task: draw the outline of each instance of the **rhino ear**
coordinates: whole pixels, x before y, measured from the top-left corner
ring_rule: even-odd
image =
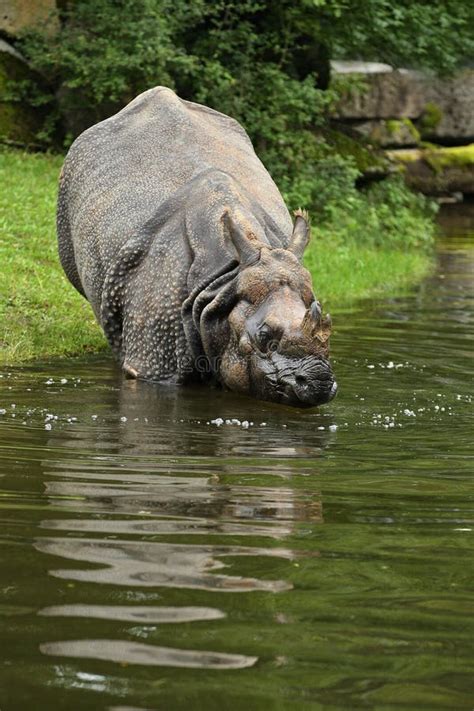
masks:
[[[293,232],[287,249],[290,251],[300,260],[302,259],[304,251],[309,241],[310,235],[309,217],[306,210],[299,209],[294,212],[295,220]]]
[[[257,262],[260,257],[260,249],[264,246],[246,222],[241,216],[232,214],[226,211],[223,216],[224,224],[234,246],[237,251],[240,263],[242,267],[248,266]]]

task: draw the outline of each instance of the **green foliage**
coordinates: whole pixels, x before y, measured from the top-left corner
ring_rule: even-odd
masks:
[[[304,0],[304,4],[310,9],[316,6],[319,11],[319,27],[321,34],[325,32],[334,58],[349,58],[362,57],[367,60],[383,61],[398,66],[413,66],[429,68],[441,72],[450,72],[462,61],[471,58],[474,48],[474,37],[472,30],[474,23],[474,4],[463,0],[415,0],[408,2],[395,2],[391,0],[365,0],[355,3],[350,0]]]
[[[317,223],[315,229],[319,237],[323,239],[329,236],[333,244],[341,246],[355,244],[368,247],[407,250],[411,249],[426,250],[432,246],[434,234],[433,218],[437,209],[437,205],[420,194],[416,194],[408,190],[400,177],[396,176],[381,182],[376,183],[366,191],[358,191],[351,180],[351,175],[344,180],[342,171],[336,178],[337,190],[331,182],[330,174],[318,176],[321,183],[321,190],[327,190],[328,199],[312,221]]]
[[[327,157],[314,130],[324,125],[341,87],[338,81],[328,90],[329,57],[361,56],[395,62],[410,62],[448,70],[471,51],[473,44],[469,26],[473,4],[452,0],[428,3],[422,0],[401,5],[388,0],[365,0],[355,6],[348,0],[305,0],[274,2],[270,0],[216,1],[209,3],[204,0],[80,0],[60,3],[58,33],[33,31],[24,36],[19,46],[33,67],[44,77],[50,90],[43,90],[43,101],[57,100],[58,110],[41,136],[53,131],[54,120],[61,121],[67,143],[83,129],[115,112],[141,91],[161,83],[177,90],[180,96],[209,105],[236,118],[245,126],[258,152],[289,200],[313,206],[318,191],[311,184],[318,159]],[[23,87],[23,97],[29,93],[32,102],[39,102],[38,91]],[[334,145],[332,153],[342,152]]]
[[[305,263],[312,274],[316,293],[332,308],[381,292],[387,293],[423,278],[432,265],[431,253],[435,230],[433,218],[438,206],[423,196],[410,192],[399,176],[374,184],[368,191],[360,192],[355,189],[352,174],[344,175],[344,164],[339,166],[339,171],[333,172],[329,160],[326,172],[317,173],[321,191],[326,191],[326,199],[313,217],[312,238],[305,254]]]
[[[36,86],[39,77],[35,77],[36,81],[31,81],[32,73],[27,64],[9,52],[1,51],[0,59],[0,141],[9,143],[25,145],[33,145],[37,143],[37,134],[41,127],[41,118],[30,103],[25,101],[21,90],[24,84]]]

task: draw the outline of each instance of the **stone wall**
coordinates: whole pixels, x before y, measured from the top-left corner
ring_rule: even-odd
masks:
[[[443,78],[411,70],[395,70],[387,64],[356,62],[332,62],[333,80],[343,76],[348,86],[334,117],[341,128],[359,136],[369,143],[389,150],[387,154],[394,164],[402,167],[410,185],[430,194],[441,194],[453,192],[474,193],[474,168],[473,149],[474,135],[474,68],[465,68],[452,77]],[[408,153],[405,149],[416,149]]]
[[[348,88],[337,110],[336,117],[360,130],[363,136],[370,137],[372,131],[378,134],[382,145],[402,144],[410,145],[419,142],[419,138],[450,144],[474,142],[474,69],[468,68],[460,71],[453,77],[442,79],[436,76],[410,70],[394,70],[389,65],[357,62],[333,62],[333,76],[344,75],[354,77],[354,89]],[[397,135],[397,121],[405,138]],[[406,130],[412,124],[416,132]],[[417,131],[419,137],[415,141]]]

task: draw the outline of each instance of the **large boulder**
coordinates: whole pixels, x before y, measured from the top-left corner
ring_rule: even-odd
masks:
[[[57,26],[57,18],[55,14],[56,8],[56,0],[2,0],[0,12],[0,31],[14,37],[24,30],[31,27],[38,26],[46,27],[50,31],[54,31]]]

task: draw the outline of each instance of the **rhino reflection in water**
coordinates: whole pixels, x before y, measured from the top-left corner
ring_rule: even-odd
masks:
[[[203,106],[179,99],[171,90],[159,86],[140,95],[119,113],[87,130],[73,143],[61,175],[58,209],[58,235],[61,262],[70,281],[88,300],[126,374],[144,380],[182,382],[199,379],[214,380],[231,389],[265,399],[303,407],[325,403],[335,395],[337,387],[328,361],[329,317],[323,318],[320,305],[313,293],[310,275],[300,263],[310,234],[306,212],[298,210],[294,226],[278,189],[256,155],[245,131],[233,119]]]
[[[131,426],[117,428],[116,448],[111,453],[111,432],[107,430],[108,446],[104,451],[103,431],[92,428],[86,433],[72,428],[56,441],[70,456],[45,460],[45,499],[49,504],[34,544],[36,549],[50,556],[48,567],[51,576],[81,583],[67,601],[56,594],[38,615],[63,619],[49,628],[39,648],[44,655],[60,658],[90,658],[129,664],[192,668],[235,669],[253,666],[258,659],[237,642],[221,643],[226,651],[194,649],[192,633],[184,650],[182,640],[175,646],[162,625],[199,622],[225,636],[221,623],[234,603],[223,601],[226,594],[258,593],[271,595],[290,590],[293,566],[302,555],[285,544],[300,522],[322,522],[321,502],[296,491],[288,482],[302,467],[295,468],[291,459],[266,463],[262,475],[278,479],[279,485],[255,485],[255,460],[251,462],[250,486],[242,482],[242,459],[237,463],[216,457],[212,472],[206,472],[205,459],[171,464],[158,442],[160,437],[150,435],[142,417],[163,409],[176,423],[199,413],[206,395],[201,391],[195,402],[192,388],[180,394],[173,389],[155,389],[139,383],[124,380],[120,408]],[[190,442],[174,441],[168,429],[168,455],[176,459],[182,446],[188,450]],[[208,435],[218,453],[219,440],[239,435],[230,428]],[[112,585],[112,593],[99,588],[92,605],[87,590],[97,586]],[[84,633],[76,639],[77,619],[84,619]],[[122,640],[124,622],[135,624]],[[83,452],[72,466],[71,451]],[[279,603],[267,601],[267,609],[279,609]],[[63,639],[57,639],[57,629],[68,630]],[[232,398],[221,398],[229,408]],[[212,607],[203,604],[207,594]],[[139,413],[141,422],[133,420]],[[161,632],[155,636],[156,624]]]
[[[307,511],[305,502],[294,500],[294,492],[285,486],[274,490],[262,487],[224,486],[210,477],[168,476],[156,473],[120,472],[115,470],[95,472],[92,482],[89,474],[81,471],[49,472],[54,479],[46,483],[46,496],[55,507],[57,501],[64,502],[63,509],[74,516],[60,519],[47,518],[40,525],[41,530],[55,531],[56,537],[39,537],[35,544],[36,549],[66,559],[101,565],[82,569],[56,569],[49,572],[54,576],[67,579],[131,586],[198,589],[225,592],[246,592],[256,590],[274,592],[291,589],[292,585],[285,579],[269,579],[231,574],[221,562],[229,557],[292,560],[299,555],[288,548],[255,545],[255,539],[282,540],[292,533],[294,525],[293,517],[310,516],[312,520],[320,521],[320,509]],[[215,543],[222,536],[239,537],[243,545]],[[182,536],[207,537],[208,543],[181,542]],[[156,536],[179,536],[178,542],[156,540]],[[288,566],[283,562],[282,569],[288,573]],[[67,532],[67,537],[60,537],[60,532]],[[109,539],[118,536],[120,540]]]

